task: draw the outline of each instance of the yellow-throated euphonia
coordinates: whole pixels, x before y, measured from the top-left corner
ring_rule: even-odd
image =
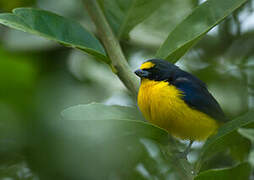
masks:
[[[138,95],[138,105],[145,118],[150,122],[166,130],[174,136],[183,139],[192,141],[196,140],[201,141],[206,139],[211,135],[217,132],[219,125],[228,120],[227,119],[218,103],[215,99],[209,92],[205,83],[193,75],[187,72],[182,70],[177,66],[165,60],[151,59],[141,65],[140,69],[136,70],[135,74],[141,78],[141,83]]]

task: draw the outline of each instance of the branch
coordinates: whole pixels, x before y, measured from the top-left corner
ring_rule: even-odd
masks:
[[[113,73],[116,73],[120,79],[124,84],[132,93],[136,98],[138,91],[138,79],[131,70],[129,66],[125,57],[124,56],[119,43],[112,31],[112,30],[107,21],[105,17],[96,0],[84,0],[86,8],[87,8],[88,12],[94,23],[98,32],[98,34],[103,43],[105,47],[109,57],[110,57],[113,68],[117,71]]]

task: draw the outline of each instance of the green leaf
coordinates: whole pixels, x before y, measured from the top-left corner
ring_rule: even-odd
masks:
[[[223,140],[224,141],[223,145],[224,147],[221,146],[222,149],[227,149],[227,147],[230,151],[230,153],[231,157],[239,162],[244,162],[248,157],[249,153],[251,149],[251,142],[246,138],[240,135],[240,134],[236,132],[238,131],[234,131],[224,137]]]
[[[239,131],[238,132],[243,136],[248,139],[252,142],[254,142],[254,129],[250,128],[241,128],[237,130]]]
[[[208,170],[200,173],[195,179],[196,180],[233,180],[248,180],[251,172],[251,168],[249,164],[247,163],[242,163],[237,166],[232,168],[214,169]]]
[[[169,169],[167,162],[161,151],[161,146],[168,144],[168,136],[167,132],[150,124],[141,121],[127,120],[78,120],[74,121],[62,120],[57,123],[42,130],[40,125],[37,137],[36,135],[29,137],[34,138],[33,142],[35,142],[31,157],[34,168],[39,169],[40,174],[44,174],[45,179],[53,179],[54,174],[58,175],[57,179],[62,179],[59,177],[71,177],[71,179],[144,179],[139,169],[144,169],[150,177],[158,176],[162,175],[162,170]],[[47,159],[41,157],[41,152],[42,148]],[[53,168],[54,173],[51,173]],[[165,170],[163,173],[168,173]]]
[[[162,144],[167,144],[168,140],[168,133],[160,128],[153,126],[152,124],[141,121],[133,120],[114,120],[106,119],[102,120],[96,119],[98,120],[77,120],[75,121],[63,120],[59,123],[61,127],[62,128],[72,132],[73,130],[78,134],[82,136],[86,136],[89,138],[96,138],[102,139],[113,138],[113,139],[126,136],[134,136],[152,139]]]
[[[237,118],[226,123],[220,128],[219,127],[218,133],[207,140],[203,147],[201,151],[197,165],[198,168],[200,168],[203,162],[216,153],[221,151],[226,148],[228,143],[232,144],[234,143],[234,139],[227,138],[230,134],[231,133],[241,127],[254,122],[254,111],[249,111],[249,112]]]
[[[122,119],[137,120],[144,120],[141,114],[138,110],[137,108],[133,107],[124,106],[114,105],[111,106],[98,103],[90,103],[92,104],[80,105],[74,106],[66,109],[61,113],[63,118],[63,119],[70,120],[106,120],[111,119],[118,120]]]
[[[165,0],[158,0],[154,1],[148,0],[104,0],[104,3],[101,2],[102,5],[104,9],[105,14],[111,26],[116,34],[117,34],[118,38],[125,38],[129,35],[128,34],[135,26],[143,21],[152,14],[155,10],[159,8],[160,6]]]
[[[87,53],[95,56],[108,62],[104,49],[98,40],[78,23],[69,19],[65,18],[53,13],[46,11],[37,9],[29,8],[18,8],[13,10],[13,13],[4,13],[0,14],[0,23],[12,28],[16,29],[36,35],[42,36],[50,40],[54,40],[61,44],[75,48],[81,49]]]
[[[199,40],[210,30],[216,25],[218,24],[226,17],[248,0],[208,0],[203,3],[193,10],[193,12],[185,19],[181,23],[177,25],[175,29],[171,32],[166,40],[159,49],[155,55],[159,58],[165,59],[173,63],[174,63],[179,59]]]

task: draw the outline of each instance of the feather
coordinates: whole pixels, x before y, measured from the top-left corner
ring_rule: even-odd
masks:
[[[172,81],[171,79],[171,84],[172,84],[177,87],[177,88],[183,92],[183,96],[182,97],[185,102],[191,107],[204,113],[205,113],[211,117],[218,120],[222,122],[226,122],[228,120],[227,119],[224,114],[218,103],[215,99],[209,92],[205,84],[200,80],[194,76],[186,72],[179,69],[174,72],[174,77]]]

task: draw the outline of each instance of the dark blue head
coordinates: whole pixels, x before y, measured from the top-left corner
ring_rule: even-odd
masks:
[[[142,64],[140,68],[141,69],[136,70],[135,73],[138,76],[143,79],[143,78],[158,81],[164,81],[172,79],[176,71],[180,69],[179,68],[173,64],[167,61],[158,59],[150,59]]]

